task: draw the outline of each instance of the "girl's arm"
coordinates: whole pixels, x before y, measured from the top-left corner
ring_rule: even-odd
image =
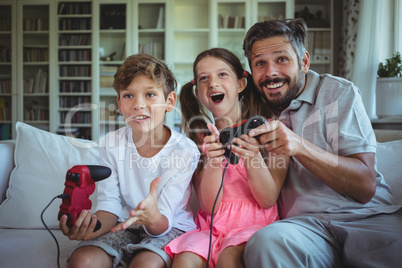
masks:
[[[214,134],[204,137],[205,148],[206,162],[202,170],[194,174],[193,181],[194,186],[201,209],[206,212],[210,214],[212,213],[212,209],[219,189],[222,182],[222,163],[225,158],[224,155],[224,149],[221,150],[222,144],[218,142],[219,136],[220,135]],[[222,199],[222,191],[221,191],[218,198],[215,208],[214,213],[218,209]],[[214,133],[216,128],[211,124],[208,123],[208,127],[212,133]]]
[[[254,138],[252,138],[247,135],[242,135],[241,139],[235,138],[233,141],[241,146],[233,146],[232,151],[238,156],[244,159],[244,162],[249,185],[251,192],[256,200],[262,208],[267,209],[271,207],[276,203],[280,193],[280,191],[285,180],[289,163],[289,157],[285,156],[270,156],[264,159],[259,150],[259,142]]]

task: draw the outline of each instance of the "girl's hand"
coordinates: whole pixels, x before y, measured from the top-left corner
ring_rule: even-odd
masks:
[[[245,160],[249,160],[255,157],[260,155],[260,151],[259,150],[262,146],[257,139],[249,136],[245,134],[242,134],[240,138],[235,137],[233,140],[232,151],[235,155]],[[228,149],[230,149],[230,145],[228,145]]]
[[[210,131],[213,134],[205,137],[203,141],[204,141],[204,146],[206,157],[208,161],[208,163],[220,163],[225,159],[224,154],[225,150],[223,148],[222,150],[222,145],[219,141],[219,132],[216,127],[212,124],[208,122],[207,126]]]

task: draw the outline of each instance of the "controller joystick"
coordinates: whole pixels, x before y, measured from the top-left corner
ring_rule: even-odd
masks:
[[[268,120],[261,116],[257,115],[247,119],[246,119],[239,123],[227,128],[225,128],[221,131],[219,139],[223,145],[222,147],[225,151],[224,155],[231,165],[235,165],[240,161],[239,157],[233,154],[227,147],[232,142],[234,137],[240,138],[241,135],[244,134],[248,135],[249,131],[262,125],[268,123]]]
[[[66,174],[64,194],[65,198],[63,198],[58,217],[58,221],[64,215],[68,216],[67,226],[72,227],[82,210],[85,209],[89,210],[92,206],[92,201],[88,198],[95,190],[95,182],[102,180],[110,176],[111,172],[110,168],[104,166],[90,165],[77,165],[69,169]],[[101,226],[99,219],[94,230],[95,231],[99,230]]]

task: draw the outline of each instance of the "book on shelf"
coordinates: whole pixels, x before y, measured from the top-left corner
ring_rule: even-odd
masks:
[[[314,60],[314,52],[315,36],[315,32],[313,31],[308,31],[307,34],[307,48],[306,48],[310,56],[311,61],[313,58]]]
[[[24,119],[30,121],[45,121],[49,120],[49,107],[47,106],[42,105],[38,104],[39,105],[34,105],[25,108],[25,112]]]
[[[0,94],[11,94],[11,81],[10,76],[7,75],[3,78],[0,74]]]
[[[68,114],[71,112],[61,112],[60,115],[60,122],[63,124],[67,123],[80,124],[90,124],[91,122],[91,112],[76,112],[73,114]],[[68,115],[68,119],[67,117]]]
[[[102,88],[111,88],[113,87],[114,77],[113,75],[101,75],[99,78],[99,86]]]
[[[6,18],[8,17],[3,18],[4,17],[0,18],[0,31],[11,31],[11,17]]]
[[[118,68],[117,66],[107,65],[103,65],[101,66],[100,67],[100,75],[111,75],[113,76],[116,72]]]
[[[66,4],[62,3],[59,5],[59,10],[58,15],[59,15],[63,14],[65,5]]]
[[[24,80],[24,86],[23,84],[24,92],[24,93],[29,94],[42,93],[46,93],[48,92],[47,88],[48,82],[48,74],[47,72],[42,70],[42,68],[39,68],[35,74],[34,77],[27,79],[29,80]]]
[[[164,7],[160,7],[159,10],[158,16],[157,20],[156,29],[163,29],[164,27]]]
[[[74,127],[72,128],[59,127],[56,132],[57,134],[62,135],[66,135],[78,138],[80,136],[80,132],[79,129]]]
[[[48,76],[47,72],[42,72],[39,85],[38,92],[41,93],[47,93],[47,76]]]
[[[11,49],[8,48],[2,45],[0,45],[0,62],[11,62]]]
[[[315,61],[325,62],[329,62],[330,61],[331,53],[331,39],[330,32],[326,31],[316,31],[315,34],[314,38],[313,51],[313,58],[311,58]]]
[[[149,54],[159,59],[163,59],[163,43],[159,42],[149,42],[145,43],[141,43],[137,46],[139,46],[139,53]]]
[[[42,74],[42,68],[39,68],[35,75],[34,82],[34,86],[32,94],[33,93],[37,93],[41,92],[39,90],[41,82]]]
[[[10,103],[11,99],[10,98],[0,97],[0,121],[6,121],[11,120],[11,108]]]
[[[322,55],[323,59],[321,59],[325,62],[330,62],[331,52],[331,35],[329,31],[325,31],[321,33],[323,33],[322,46]]]
[[[125,53],[126,47],[126,42],[123,42],[121,53],[121,60],[125,60],[126,58],[126,51]]]
[[[7,140],[11,139],[11,124],[7,124],[9,123],[5,124],[0,124],[0,140]]]
[[[232,29],[233,28],[240,29],[245,28],[245,17],[243,16],[237,16],[223,15],[219,14],[218,17],[218,28],[228,28]]]

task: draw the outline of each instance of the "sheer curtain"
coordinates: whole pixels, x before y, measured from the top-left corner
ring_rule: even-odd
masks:
[[[397,51],[402,52],[402,0],[360,0],[360,10],[359,15],[355,55],[351,79],[361,90],[363,101],[367,112],[370,118],[376,118],[375,105],[375,93],[378,64],[385,59],[390,57]]]

